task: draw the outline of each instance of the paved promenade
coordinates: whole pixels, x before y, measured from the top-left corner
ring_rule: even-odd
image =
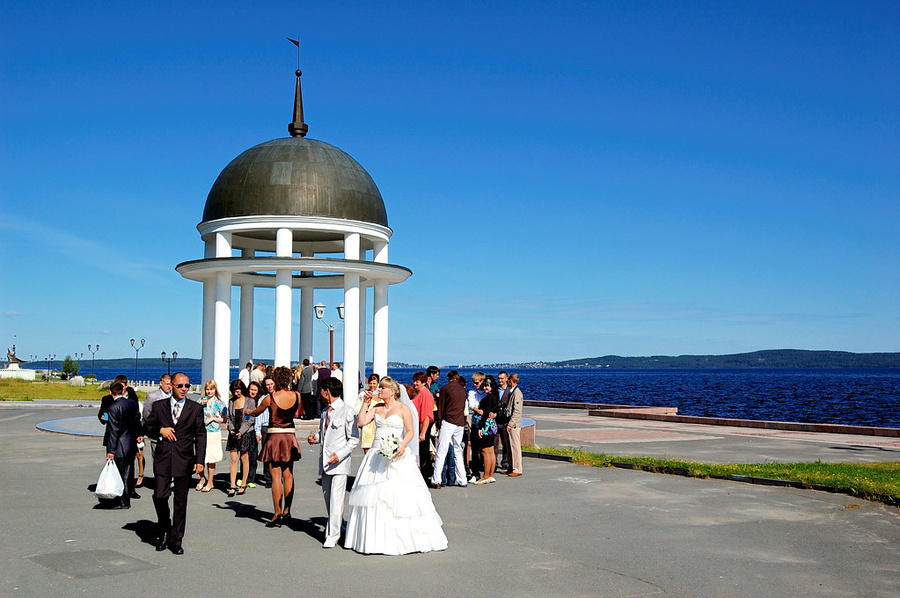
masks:
[[[661,457],[711,463],[753,463],[814,461],[835,462],[900,461],[900,438],[858,434],[834,434],[740,427],[675,423],[658,421],[590,416],[585,410],[527,407],[526,414],[537,422],[536,441],[539,446],[562,446],[618,455]]]
[[[198,592],[227,596],[314,594],[318,596],[721,596],[896,596],[900,581],[900,510],[838,494],[580,466],[526,458],[524,476],[481,487],[443,488],[432,493],[449,539],[448,551],[401,557],[363,556],[343,549],[321,549],[324,503],[316,480],[313,449],[304,444],[304,456],[298,466],[293,526],[267,530],[261,522],[272,515],[271,494],[260,487],[230,499],[225,495],[227,462],[220,465],[216,491],[206,494],[191,491],[184,556],[154,552],[154,513],[148,487],[127,511],[102,511],[90,491],[105,459],[97,434],[96,406],[0,403],[0,477],[0,523],[5,534],[0,550],[0,596],[76,596],[181,595]],[[665,456],[701,461],[900,461],[898,438],[784,432],[593,417],[578,411],[526,407],[526,415],[536,421],[538,445],[574,446],[611,454]],[[43,432],[37,425],[56,421],[56,426],[84,436]]]

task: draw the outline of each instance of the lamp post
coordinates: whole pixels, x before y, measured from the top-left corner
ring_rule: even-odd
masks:
[[[328,327],[329,331],[329,341],[330,345],[329,360],[329,369],[334,361],[334,325],[330,324],[323,320],[326,308],[327,307],[320,303],[314,306],[316,318]],[[341,322],[344,318],[344,306],[343,303],[336,308]]]
[[[133,381],[134,379],[136,382],[137,376],[138,354],[140,349],[144,347],[145,342],[144,338],[140,340],[140,346],[136,346],[135,339],[131,338],[130,341],[131,346],[135,349],[136,353],[135,362],[134,376]]]
[[[57,355],[53,354],[52,355],[48,354],[46,358],[47,366],[47,380],[49,381],[51,376],[50,371],[50,365],[51,361],[55,360]]]
[[[170,374],[170,364],[176,360],[177,356],[177,352],[173,351],[170,358],[166,358],[166,353],[164,350],[161,354],[162,360],[167,363],[167,374],[171,375]]]
[[[90,352],[91,356],[91,376],[95,375],[94,374],[94,354],[98,351],[100,350],[100,345],[98,345],[92,349],[90,345],[88,345],[88,351]]]
[[[84,353],[82,352],[79,357],[79,353],[76,351],[73,355],[73,359],[74,359],[79,370],[80,370],[80,362],[79,364],[80,359],[84,357]]]
[[[88,350],[92,355],[92,373],[91,371],[92,377],[94,374],[94,357],[96,352],[100,350],[100,346],[98,343],[95,348],[92,349],[92,345],[88,345]]]

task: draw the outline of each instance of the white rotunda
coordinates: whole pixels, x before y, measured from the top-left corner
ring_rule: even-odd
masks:
[[[215,379],[220,389],[228,389],[232,322],[232,286],[240,287],[239,332],[239,365],[252,361],[254,321],[254,290],[259,287],[275,289],[274,366],[290,366],[293,334],[292,319],[293,289],[300,289],[299,359],[312,355],[315,289],[344,289],[343,366],[344,396],[356,397],[356,371],[361,381],[365,379],[367,287],[373,287],[373,371],[382,376],[388,372],[388,286],[405,281],[412,274],[409,269],[388,263],[388,245],[391,233],[382,196],[369,174],[348,154],[325,142],[305,138],[308,128],[304,121],[300,80],[301,70],[297,70],[293,121],[287,126],[291,137],[271,140],[246,150],[224,168],[210,190],[198,229],[205,244],[205,258],[179,264],[176,269],[183,277],[203,283],[202,341],[202,380]]]

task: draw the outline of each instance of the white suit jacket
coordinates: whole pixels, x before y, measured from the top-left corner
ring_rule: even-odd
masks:
[[[319,441],[320,445],[319,468],[319,474],[338,475],[349,475],[351,471],[350,455],[359,442],[359,428],[357,424],[357,416],[353,408],[344,403],[342,399],[337,399],[330,405],[333,409],[328,427],[325,429],[327,409],[323,409],[320,422]],[[333,452],[338,455],[339,463],[332,465],[325,465]]]

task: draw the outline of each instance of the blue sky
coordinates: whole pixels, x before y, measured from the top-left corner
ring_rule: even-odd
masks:
[[[566,359],[601,355],[718,354],[777,348],[898,352],[900,335],[900,10],[896,3],[770,2],[501,2],[487,3],[227,2],[127,4],[11,1],[0,5],[0,245],[4,258],[0,291],[0,336],[7,347],[17,341],[20,356],[70,353],[100,343],[99,357],[133,356],[128,338],[147,338],[146,357],[165,351],[200,356],[201,286],[176,274],[175,264],[203,256],[197,226],[213,180],[229,161],[250,146],[288,134],[297,51],[284,37],[301,35],[304,100],[309,136],[343,148],[370,172],[384,197],[393,234],[389,260],[414,270],[408,282],[391,288],[390,360],[447,364]],[[274,292],[257,292],[256,357],[273,355]],[[319,325],[313,346],[318,357],[327,355],[327,332]],[[318,292],[315,299],[331,307],[341,302],[338,293]]]

